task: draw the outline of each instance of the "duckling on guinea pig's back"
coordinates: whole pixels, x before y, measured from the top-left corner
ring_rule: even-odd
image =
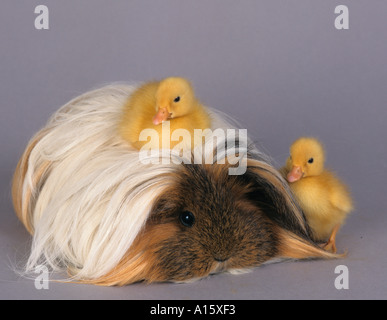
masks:
[[[194,147],[194,130],[199,129],[203,130],[211,127],[211,119],[206,109],[195,96],[193,87],[187,79],[179,77],[169,77],[159,81],[153,81],[147,82],[135,90],[128,100],[124,107],[122,119],[119,125],[119,131],[122,137],[134,147],[139,150],[146,144],[149,148],[158,149],[162,148],[163,133],[168,134],[163,128],[162,122],[169,121],[169,143],[171,149],[180,142],[171,138],[174,131],[178,129],[184,129],[190,134],[189,141],[187,148],[190,149]],[[155,131],[160,139],[148,141],[140,138],[140,133],[147,129],[151,129]]]

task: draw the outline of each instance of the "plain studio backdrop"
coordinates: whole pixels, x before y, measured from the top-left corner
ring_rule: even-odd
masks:
[[[1,205],[0,210],[0,298],[5,299],[307,299],[387,299],[387,279],[385,247],[387,243],[387,200],[385,188],[387,165],[386,130],[387,110],[387,2],[374,0],[339,1],[205,0],[145,0],[20,1],[2,0],[0,12],[0,158]],[[207,105],[224,111],[236,118],[263,150],[271,156],[278,167],[284,164],[291,142],[301,135],[312,135],[321,139],[327,148],[327,163],[351,188],[356,207],[337,237],[338,250],[349,252],[345,259],[330,261],[287,262],[264,266],[242,275],[219,274],[190,284],[137,284],[119,288],[111,288],[50,282],[48,289],[37,290],[34,279],[20,278],[13,270],[29,253],[30,237],[16,217],[11,204],[10,188],[12,173],[30,137],[44,125],[52,113],[69,100],[86,91],[113,82],[136,82],[162,78],[171,75],[185,76],[191,80],[200,99]],[[345,4],[348,9],[349,29],[337,29],[335,7]],[[34,9],[39,5],[47,5],[49,30],[35,28],[35,21],[39,15]],[[349,288],[337,290],[335,268],[340,265],[347,266]]]

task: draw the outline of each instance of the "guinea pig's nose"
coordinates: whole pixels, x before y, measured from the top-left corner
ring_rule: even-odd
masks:
[[[214,256],[214,260],[218,262],[225,262],[227,259],[228,261],[228,257]]]

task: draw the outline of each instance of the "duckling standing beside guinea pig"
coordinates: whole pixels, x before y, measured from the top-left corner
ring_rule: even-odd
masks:
[[[170,135],[177,129],[185,129],[190,133],[191,141],[191,147],[194,147],[194,129],[209,129],[211,125],[210,117],[205,108],[195,96],[193,88],[191,84],[187,79],[180,77],[169,77],[159,81],[151,81],[144,84],[138,88],[131,96],[128,102],[125,106],[123,116],[119,128],[122,137],[134,147],[139,149],[149,142],[140,140],[140,133],[145,129],[153,129],[158,133],[158,137],[162,137],[162,131],[163,127],[161,124],[165,121],[170,121]],[[150,148],[161,149],[161,139],[154,142],[150,141]],[[180,141],[170,141],[171,149]]]
[[[323,146],[317,139],[310,137],[301,137],[294,142],[290,148],[290,155],[286,162],[286,164],[280,171],[285,179],[289,182],[290,187],[298,200],[300,205],[303,210],[309,225],[312,231],[312,235],[315,241],[327,241],[324,248],[329,251],[336,252],[335,238],[338,231],[343,224],[347,216],[353,209],[353,203],[347,187],[335,174],[324,168],[325,156],[325,152]]]

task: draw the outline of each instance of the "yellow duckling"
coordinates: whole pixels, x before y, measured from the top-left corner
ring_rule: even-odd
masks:
[[[211,127],[211,120],[205,108],[198,100],[195,96],[193,88],[187,79],[179,77],[170,77],[159,81],[154,81],[146,83],[138,88],[131,96],[124,108],[124,113],[119,129],[122,137],[136,148],[139,149],[147,143],[151,148],[156,148],[160,149],[162,147],[161,138],[155,142],[140,141],[140,133],[145,129],[155,129],[159,137],[162,137],[163,128],[162,123],[168,120],[170,125],[169,130],[170,135],[177,129],[186,129],[190,134],[190,146],[194,147],[194,129],[206,129]],[[180,141],[172,141],[169,136],[171,150]]]
[[[329,238],[325,246],[325,249],[336,252],[335,238],[340,227],[344,222],[348,214],[353,208],[352,199],[346,186],[331,172],[324,168],[325,154],[323,146],[317,139],[308,137],[302,137],[295,141],[290,148],[290,155],[286,163],[285,167],[281,168],[281,172],[289,183],[292,190],[304,211],[307,220],[312,230],[315,241],[325,241]]]

